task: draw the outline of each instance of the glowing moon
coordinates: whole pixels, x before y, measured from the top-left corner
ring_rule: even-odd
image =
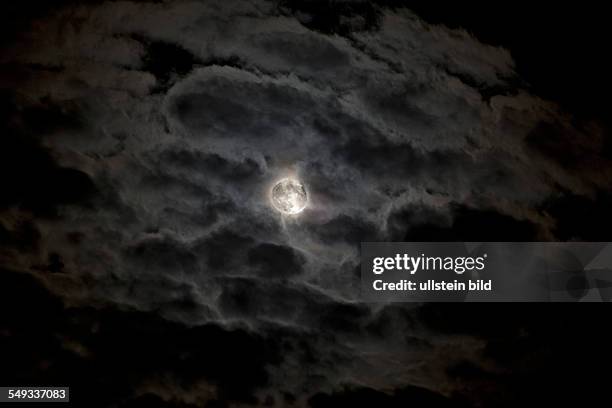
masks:
[[[284,214],[291,215],[299,213],[304,210],[307,204],[308,198],[306,190],[302,183],[297,180],[289,178],[285,178],[276,183],[272,189],[271,194],[271,201],[274,208]]]

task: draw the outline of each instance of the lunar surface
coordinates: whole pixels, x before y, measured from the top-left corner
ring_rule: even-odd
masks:
[[[273,207],[282,213],[290,215],[300,213],[306,207],[308,198],[305,187],[297,180],[287,178],[278,182],[273,188],[271,194],[271,199]]]

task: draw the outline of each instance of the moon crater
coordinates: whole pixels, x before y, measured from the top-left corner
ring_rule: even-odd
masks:
[[[303,211],[307,204],[308,200],[308,196],[305,188],[303,184],[297,180],[289,178],[285,178],[275,184],[271,191],[271,201],[274,208],[283,214],[290,215],[297,214]]]

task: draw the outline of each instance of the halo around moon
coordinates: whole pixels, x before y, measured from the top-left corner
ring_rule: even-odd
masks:
[[[287,215],[293,215],[302,212],[308,203],[308,196],[305,188],[303,184],[297,180],[290,178],[286,178],[277,182],[272,188],[270,196],[272,206],[281,213]]]

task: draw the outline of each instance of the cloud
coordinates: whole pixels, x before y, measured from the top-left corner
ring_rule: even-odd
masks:
[[[604,237],[594,216],[583,229],[573,221],[575,205],[605,218],[605,211],[592,198],[604,196],[612,178],[603,133],[597,124],[579,128],[554,104],[523,90],[509,51],[484,44],[465,31],[425,23],[412,12],[360,3],[342,5],[330,24],[307,8],[286,3],[278,9],[270,2],[200,2],[145,3],[128,1],[64,7],[42,18],[2,56],[3,138],[1,142],[0,263],[10,266],[13,290],[42,296],[38,303],[46,318],[66,326],[34,332],[50,342],[32,362],[51,360],[49,371],[36,369],[37,380],[73,379],[91,361],[70,351],[79,343],[94,360],[84,379],[76,381],[83,391],[102,380],[114,384],[111,398],[124,404],[200,404],[208,400],[325,406],[365,399],[374,403],[453,402],[455,397],[478,399],[463,381],[471,369],[484,376],[507,363],[482,351],[496,334],[448,329],[419,305],[392,306],[360,303],[358,273],[360,240],[522,240]],[[289,174],[300,177],[310,193],[310,205],[298,218],[282,219],[268,204],[271,184]],[[27,318],[30,309],[11,296]],[[29,378],[14,365],[16,378]],[[11,322],[11,330],[26,330],[17,322]]]

